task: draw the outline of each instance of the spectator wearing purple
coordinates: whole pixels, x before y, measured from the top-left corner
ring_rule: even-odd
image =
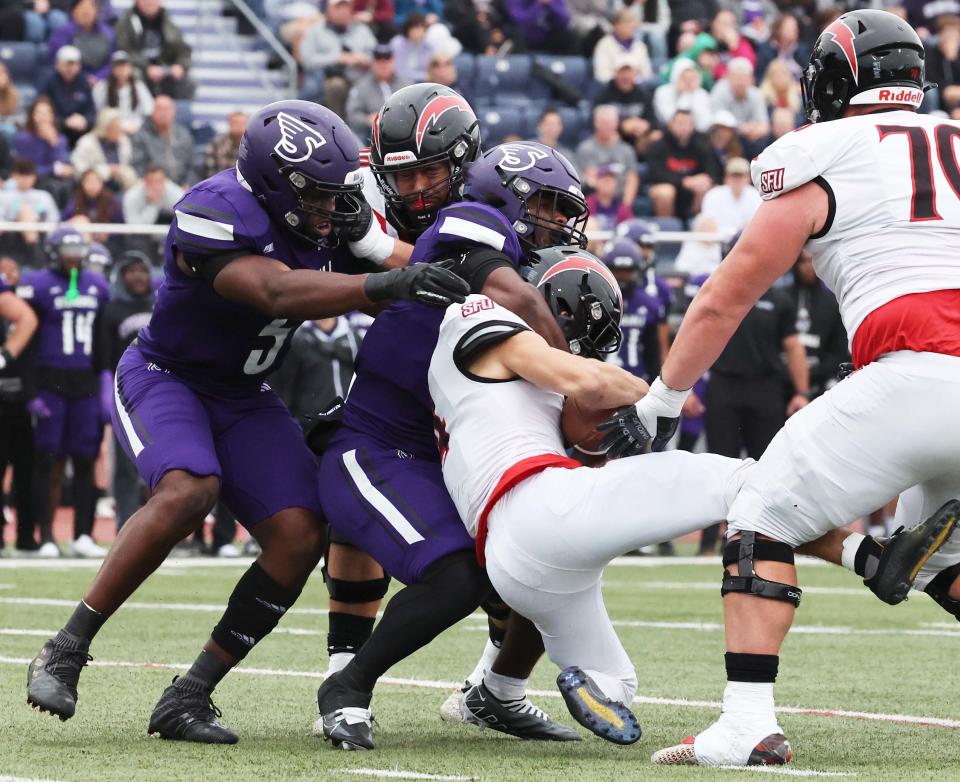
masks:
[[[432,46],[426,41],[427,25],[423,16],[418,12],[414,12],[408,15],[402,26],[402,34],[395,35],[391,40],[389,46],[393,53],[395,74],[398,79],[409,83],[425,81],[429,61],[433,51]]]
[[[56,56],[55,71],[40,90],[40,94],[49,98],[57,121],[63,133],[72,144],[93,125],[95,117],[95,107],[90,86],[85,77],[81,73],[81,55],[79,49],[71,45],[67,45],[60,48]]]
[[[611,230],[620,223],[633,218],[634,215],[630,207],[617,197],[617,174],[610,165],[604,164],[597,167],[594,177],[594,190],[587,198],[587,205],[590,211],[590,215],[597,219],[598,227],[602,230]]]
[[[82,72],[91,84],[106,77],[110,70],[110,57],[114,49],[114,34],[109,26],[98,20],[98,0],[72,0],[70,21],[52,32],[48,43],[51,61],[55,61],[58,52],[63,46],[70,45],[77,47],[81,55]]]
[[[532,50],[563,54],[580,51],[579,43],[570,26],[571,16],[566,0],[504,0],[507,11],[519,32],[524,36],[528,48]]]
[[[14,153],[17,158],[29,160],[34,164],[36,174],[41,179],[72,176],[73,169],[69,162],[69,150],[66,138],[58,130],[52,101],[46,96],[39,96],[34,102],[28,112],[24,128],[16,134],[14,142]]]

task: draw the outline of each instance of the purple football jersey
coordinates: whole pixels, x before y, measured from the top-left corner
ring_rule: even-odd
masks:
[[[68,298],[69,278],[50,269],[40,269],[23,274],[16,293],[32,305],[37,313],[39,324],[34,341],[37,346],[36,366],[61,370],[92,370],[94,366],[94,336],[96,332],[96,320],[109,297],[108,283],[101,275],[88,270],[81,270],[77,279],[77,296]]]
[[[445,310],[400,301],[379,314],[365,336],[356,360],[355,377],[344,412],[345,434],[360,433],[383,445],[408,452],[419,458],[439,461],[433,430],[433,406],[427,383],[427,372]],[[460,202],[442,208],[434,224],[416,241],[411,263],[436,261],[473,247],[491,247],[501,251],[519,268],[522,253],[515,231],[499,211],[491,207],[469,202]]]
[[[146,359],[171,372],[198,390],[213,395],[240,397],[257,392],[264,377],[276,369],[286,354],[292,335],[303,321],[273,317],[245,304],[230,301],[217,294],[210,282],[183,274],[176,261],[176,249],[193,258],[226,255],[255,255],[275,258],[293,269],[325,270],[346,273],[359,270],[346,248],[326,249],[297,242],[288,231],[273,224],[253,193],[240,182],[234,169],[227,169],[191,188],[175,206],[175,218],[168,234],[165,249],[165,279],[159,290],[150,324],[139,335],[140,350]]]
[[[660,278],[650,275],[646,280],[641,276],[641,281],[628,299],[624,300],[624,310],[621,320],[623,338],[618,355],[619,364],[636,376],[646,378],[647,368],[644,359],[644,341],[646,333],[665,320],[669,310],[671,293],[669,284]]]

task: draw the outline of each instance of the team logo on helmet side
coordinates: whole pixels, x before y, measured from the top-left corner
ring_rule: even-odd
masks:
[[[570,270],[578,270],[599,274],[616,294],[622,310],[622,295],[617,281],[607,266],[600,262],[583,256],[576,255],[567,258],[551,267],[536,284],[538,288],[558,274]]]
[[[502,152],[502,156],[498,165],[502,170],[512,173],[517,173],[531,169],[540,161],[548,157],[548,152],[523,144],[502,144],[499,148]]]
[[[855,84],[858,84],[858,63],[856,51],[853,42],[856,36],[854,32],[850,29],[842,19],[838,19],[824,30],[824,34],[829,34],[841,49],[850,67]]]
[[[457,94],[436,96],[424,106],[417,124],[415,134],[415,141],[418,153],[420,150],[423,138],[431,125],[438,121],[441,116],[450,110],[459,110],[475,118],[473,110],[464,98]]]
[[[284,112],[279,112],[276,117],[280,130],[280,138],[274,148],[277,155],[288,162],[295,163],[303,162],[310,158],[315,151],[327,143],[325,138],[314,128],[308,125],[301,120]]]

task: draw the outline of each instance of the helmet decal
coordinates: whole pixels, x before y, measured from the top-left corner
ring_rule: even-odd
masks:
[[[841,49],[850,67],[855,84],[858,84],[858,61],[856,52],[853,41],[856,36],[852,29],[840,17],[824,30],[824,34],[829,34]]]
[[[499,165],[502,170],[513,173],[517,173],[528,170],[534,167],[538,161],[548,157],[548,153],[531,145],[519,143],[501,144],[498,149],[503,152]]]
[[[273,150],[283,159],[292,163],[303,162],[310,158],[315,151],[327,143],[325,138],[318,131],[294,116],[281,111],[277,115],[277,119],[280,129],[280,138]]]
[[[438,95],[428,102],[424,107],[420,115],[415,132],[415,142],[419,153],[422,141],[429,127],[433,124],[445,113],[455,109],[466,113],[472,117],[475,117],[473,110],[465,99],[458,94]]]
[[[591,273],[597,273],[604,279],[616,294],[622,307],[622,298],[619,284],[607,266],[598,260],[582,255],[574,255],[563,260],[550,268],[538,282],[537,287],[541,286],[559,273],[570,270],[581,270]]]

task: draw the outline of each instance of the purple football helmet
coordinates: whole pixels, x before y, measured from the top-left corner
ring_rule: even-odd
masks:
[[[609,241],[604,247],[601,258],[614,275],[624,298],[628,298],[633,292],[639,282],[641,271],[644,267],[644,263],[639,245],[625,236]]]
[[[363,207],[362,184],[357,140],[342,119],[325,107],[308,101],[284,100],[267,105],[251,117],[240,143],[237,168],[240,179],[258,199],[272,218],[300,238],[320,246],[331,246],[337,243],[337,231],[360,222]]]
[[[525,251],[559,245],[586,248],[587,240],[584,230],[589,212],[582,192],[580,179],[573,165],[558,151],[541,143],[524,141],[501,144],[488,151],[467,167],[463,187],[463,200],[486,203],[500,210],[511,222]]]
[[[73,225],[63,224],[48,234],[43,243],[44,252],[51,269],[60,274],[67,275],[72,268],[81,269],[89,256],[89,245],[84,237]]]
[[[641,262],[639,268],[642,273],[655,262],[655,253],[656,235],[660,227],[655,223],[639,218],[633,218],[619,224],[616,228],[616,234],[618,238],[627,238],[637,245],[641,252]]]

